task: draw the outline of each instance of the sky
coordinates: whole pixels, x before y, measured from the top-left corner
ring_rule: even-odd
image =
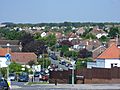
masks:
[[[23,23],[53,23],[66,22],[64,21],[71,22],[120,22],[120,0],[0,0],[0,22],[6,22]]]

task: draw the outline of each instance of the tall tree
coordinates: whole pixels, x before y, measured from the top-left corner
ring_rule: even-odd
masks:
[[[110,28],[110,29],[109,33],[108,33],[111,38],[115,38],[119,33],[120,35],[120,32],[118,28],[119,27],[114,27]]]
[[[12,62],[9,66],[10,73],[11,72],[20,72],[22,70],[22,66],[19,64],[15,62]]]
[[[107,42],[109,40],[106,36],[102,36],[99,40],[102,42]]]
[[[45,40],[46,44],[46,45],[50,46],[50,47],[56,44],[57,40],[55,34],[51,34],[49,35],[45,38],[46,42]]]
[[[92,52],[91,52],[86,49],[83,49],[79,51],[78,56],[80,58],[87,58],[92,56]]]

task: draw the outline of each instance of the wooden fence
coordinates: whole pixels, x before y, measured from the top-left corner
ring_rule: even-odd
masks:
[[[120,67],[115,67],[110,69],[100,68],[95,68],[89,69],[85,68],[77,70],[75,70],[75,75],[77,78],[75,78],[77,84],[78,83],[84,83],[82,82],[87,83],[114,83],[112,82],[116,83],[120,83]],[[69,83],[71,79],[70,78],[71,74],[71,70],[67,71],[54,71],[50,72],[50,83],[54,83],[54,80],[58,80],[58,83]],[[81,79],[82,78],[78,78],[80,77],[83,76],[85,77]]]

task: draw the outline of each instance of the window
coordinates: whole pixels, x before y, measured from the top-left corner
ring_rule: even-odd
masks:
[[[112,62],[111,67],[117,67],[118,64],[117,63],[113,63]]]

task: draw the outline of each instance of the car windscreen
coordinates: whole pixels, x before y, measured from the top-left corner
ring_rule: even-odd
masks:
[[[9,74],[9,76],[15,76],[15,74]]]

